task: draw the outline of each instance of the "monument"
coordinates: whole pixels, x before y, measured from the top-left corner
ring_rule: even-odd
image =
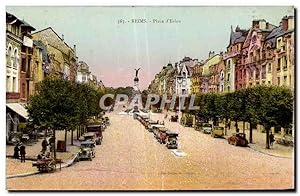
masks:
[[[133,97],[135,98],[141,94],[139,87],[139,82],[138,73],[140,69],[139,67],[138,69],[134,69],[135,71],[134,85],[133,88]],[[139,103],[139,99],[136,99],[135,101],[134,99],[133,112],[139,112],[140,110],[140,104],[142,103]]]

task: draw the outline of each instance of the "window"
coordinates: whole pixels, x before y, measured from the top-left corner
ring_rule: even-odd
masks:
[[[230,73],[228,73],[227,77],[227,81],[231,80],[230,79]]]
[[[280,77],[277,77],[277,85],[280,86]]]
[[[272,70],[272,66],[270,62],[268,65],[268,71],[270,74]]]
[[[261,75],[262,79],[266,79],[266,65],[263,65],[262,68],[262,77]]]
[[[21,65],[21,71],[24,72],[26,71],[26,59],[24,58],[22,58]]]
[[[282,59],[278,58],[277,65],[277,71],[280,71],[281,67],[281,60]]]
[[[284,76],[284,82],[283,80],[285,86],[286,84],[287,86],[287,76]]]
[[[283,69],[286,70],[287,70],[287,59],[285,55],[282,60],[283,62],[282,61],[283,65]]]
[[[15,47],[13,59],[13,67],[16,68],[17,68],[18,64],[18,51]]]
[[[281,47],[282,42],[281,44],[282,40],[280,37],[277,41],[277,48],[281,48]]]
[[[22,90],[21,88],[22,92],[22,98],[25,98],[26,96],[26,91],[25,93],[26,88],[25,87],[25,83],[22,83]]]
[[[13,77],[12,90],[12,92],[16,92],[16,77]]]
[[[6,92],[10,92],[11,87],[10,76],[7,76],[6,79]]]

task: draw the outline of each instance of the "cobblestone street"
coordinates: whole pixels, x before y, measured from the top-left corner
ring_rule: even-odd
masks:
[[[290,189],[294,187],[293,183],[294,179],[293,159],[289,158],[281,158],[260,153],[249,148],[236,147],[228,144],[226,140],[218,138],[212,138],[208,135],[196,131],[192,128],[185,128],[177,123],[165,121],[166,127],[179,132],[180,136],[179,140],[181,149],[187,154],[183,157],[177,157],[163,145],[159,144],[153,136],[153,134],[148,132],[137,120],[133,120],[132,116],[124,115],[118,115],[116,112],[108,114],[111,120],[111,126],[105,130],[103,144],[96,147],[96,158],[92,161],[82,161],[71,167],[66,168],[59,172],[48,174],[41,174],[27,177],[11,179],[7,179],[7,189],[12,190],[78,190],[82,189],[89,190],[173,190],[196,189],[204,190],[211,189]],[[163,119],[163,114],[156,114],[151,116],[152,119]]]

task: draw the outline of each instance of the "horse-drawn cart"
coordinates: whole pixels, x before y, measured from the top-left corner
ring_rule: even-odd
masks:
[[[56,171],[57,167],[57,164],[59,164],[59,168],[61,171],[61,159],[53,159],[47,158],[45,159],[40,159],[35,162],[33,162],[32,166],[34,167],[35,165],[38,169],[38,171],[43,172],[51,172]]]

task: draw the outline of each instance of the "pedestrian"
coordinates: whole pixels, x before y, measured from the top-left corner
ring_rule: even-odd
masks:
[[[169,114],[165,114],[165,117],[163,118],[167,119],[168,115]]]
[[[19,159],[19,151],[20,151],[19,147],[19,143],[18,142],[14,148],[14,153],[13,157],[16,159]]]
[[[47,151],[47,146],[49,145],[45,137],[44,140],[43,139],[41,146],[42,144],[42,151],[45,152]]]
[[[227,125],[227,126],[230,131],[231,122],[229,121]]]
[[[274,138],[274,134],[273,136],[272,131],[269,136],[270,147],[271,146],[273,146],[273,142],[275,141]]]
[[[25,161],[26,149],[25,151],[26,147],[21,143],[20,150],[21,162],[25,162]]]

